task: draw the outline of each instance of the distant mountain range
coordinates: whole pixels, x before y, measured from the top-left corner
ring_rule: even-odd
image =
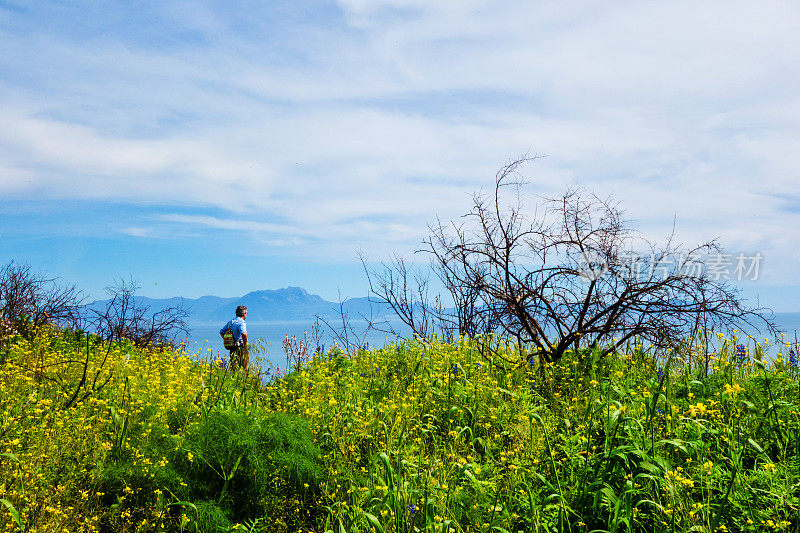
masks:
[[[306,321],[313,322],[317,315],[330,320],[340,317],[340,303],[327,301],[317,295],[311,294],[302,288],[292,286],[283,289],[253,291],[242,296],[227,298],[209,295],[194,299],[176,297],[164,299],[156,299],[140,296],[135,297],[137,306],[146,306],[151,313],[182,304],[189,313],[189,323],[223,323],[234,317],[236,305],[244,305],[248,307],[248,321]],[[384,318],[396,318],[388,304],[378,302],[371,297],[346,299],[342,305],[345,314],[352,320],[359,320],[362,316],[376,320]],[[792,334],[796,331],[800,331],[800,313],[774,313],[779,327]],[[89,305],[90,309],[103,310],[109,300],[99,300]]]
[[[317,316],[329,318],[340,317],[340,303],[327,301],[317,295],[311,294],[301,287],[290,287],[280,289],[253,291],[242,296],[227,298],[209,295],[194,299],[175,297],[164,299],[155,299],[142,296],[135,296],[136,305],[148,307],[151,314],[163,309],[180,305],[189,311],[190,322],[224,322],[234,317],[236,305],[245,305],[248,309],[247,321],[312,320]],[[346,299],[341,306],[352,321],[363,317],[379,318],[391,316],[392,312],[388,305],[367,297]],[[91,303],[89,308],[100,309],[105,307],[107,299]]]

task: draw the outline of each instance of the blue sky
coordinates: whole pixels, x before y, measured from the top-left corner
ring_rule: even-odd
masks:
[[[19,260],[83,287],[95,297],[116,278],[134,276],[147,296],[238,295],[250,290],[297,285],[330,299],[366,294],[366,284],[356,254],[360,250],[373,260],[414,253],[433,218],[453,219],[467,211],[472,192],[489,186],[499,165],[524,153],[547,155],[523,169],[537,193],[556,194],[575,184],[617,199],[645,236],[664,236],[676,219],[678,239],[690,243],[717,237],[730,252],[763,253],[762,276],[744,289],[778,310],[800,310],[800,123],[799,4],[792,2],[443,2],[388,0],[343,0],[339,2],[156,2],[116,3],[0,1],[0,261]]]

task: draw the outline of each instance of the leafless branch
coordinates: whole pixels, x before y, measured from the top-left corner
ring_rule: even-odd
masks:
[[[0,267],[0,315],[12,322],[18,332],[25,335],[37,327],[48,323],[78,329],[82,324],[81,318],[85,297],[74,285],[61,285],[57,279],[33,271],[32,267],[26,264],[19,264],[12,261]]]
[[[138,285],[133,280],[129,281],[119,280],[115,286],[107,288],[110,298],[102,309],[92,311],[94,315],[89,321],[93,331],[105,340],[116,341],[127,339],[139,346],[174,345],[178,337],[187,334],[188,328],[186,321],[189,315],[187,310],[180,304],[153,312],[147,307],[137,302],[135,296]]]
[[[673,346],[700,328],[738,328],[745,324],[775,333],[776,327],[764,309],[747,307],[731,282],[711,275],[703,262],[721,250],[716,240],[689,247],[676,243],[674,230],[662,245],[649,242],[630,227],[619,204],[581,189],[570,189],[558,197],[544,198],[530,211],[522,204],[524,181],[519,178],[521,160],[511,162],[497,173],[492,194],[475,194],[471,210],[457,223],[436,222],[424,242],[434,270],[454,302],[453,310],[431,315],[426,292],[415,290],[406,263],[397,258],[380,272],[367,270],[372,293],[387,303],[416,334],[427,337],[433,316],[442,328],[468,335],[491,333],[515,339],[527,348],[525,360],[558,361],[566,351],[583,345],[597,347],[609,353],[635,337],[661,347]]]

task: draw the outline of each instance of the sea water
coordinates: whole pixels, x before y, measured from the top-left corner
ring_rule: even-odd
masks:
[[[314,320],[292,321],[248,321],[246,323],[248,334],[248,340],[251,345],[251,363],[257,356],[262,360],[261,367],[284,366],[286,357],[283,345],[284,340],[288,337],[295,337],[298,343],[307,338],[309,343],[308,353],[313,354],[317,349],[316,343],[327,352],[335,342],[341,347],[344,341],[340,325],[331,323],[334,328],[339,327],[336,335],[323,325],[319,327],[318,339],[314,338]],[[188,325],[190,330],[185,347],[186,351],[204,360],[213,359],[227,359],[228,352],[224,347],[218,330],[225,325],[221,323],[193,322]],[[372,348],[381,347],[395,340],[395,335],[369,328],[365,321],[351,321],[350,326],[353,332],[348,332],[347,340],[350,344]],[[404,337],[411,336],[408,328],[398,321],[392,321],[390,325]],[[380,329],[387,329],[384,324]]]
[[[286,356],[283,346],[284,338],[294,336],[298,342],[305,338],[314,345],[314,323],[311,319],[301,321],[247,321],[248,339],[255,349],[251,351],[251,359],[260,358],[262,367],[284,366]],[[224,347],[219,332],[223,323],[194,322],[189,324],[190,331],[186,343],[186,351],[203,360],[216,359],[227,359],[228,353]],[[393,335],[374,329],[369,329],[367,323],[362,321],[353,321],[350,325],[356,334],[350,334],[347,339],[350,344],[375,348],[380,348],[398,339]],[[800,338],[800,312],[793,313],[775,313],[774,318],[776,325],[786,333],[781,339],[793,343]],[[323,325],[319,328],[319,348],[328,351],[335,341],[341,346],[343,339],[337,339],[330,329]],[[410,329],[396,319],[389,323],[404,339],[411,336]],[[739,336],[745,338],[747,333],[751,333],[755,339],[763,340],[763,334],[756,331],[749,332],[750,328],[742,328],[744,333]],[[316,352],[317,346],[308,346],[309,354]],[[380,329],[387,329],[385,323]],[[339,326],[331,323],[333,327]]]

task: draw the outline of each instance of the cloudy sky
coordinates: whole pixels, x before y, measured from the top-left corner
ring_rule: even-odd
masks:
[[[667,233],[676,219],[678,238],[687,243],[718,237],[729,252],[762,253],[761,278],[744,289],[779,310],[800,310],[800,36],[800,5],[796,2],[502,2],[395,0],[179,2],[96,3],[0,0],[0,261],[21,260],[99,295],[115,278],[134,276],[147,296],[237,295],[251,290],[298,285],[329,299],[366,294],[366,286],[356,255],[360,249],[372,261],[414,252],[435,216],[448,220],[464,213],[474,192],[491,186],[495,171],[504,163],[525,153],[545,156],[522,169],[536,193],[555,194],[574,184],[618,199],[635,226],[653,237]]]

